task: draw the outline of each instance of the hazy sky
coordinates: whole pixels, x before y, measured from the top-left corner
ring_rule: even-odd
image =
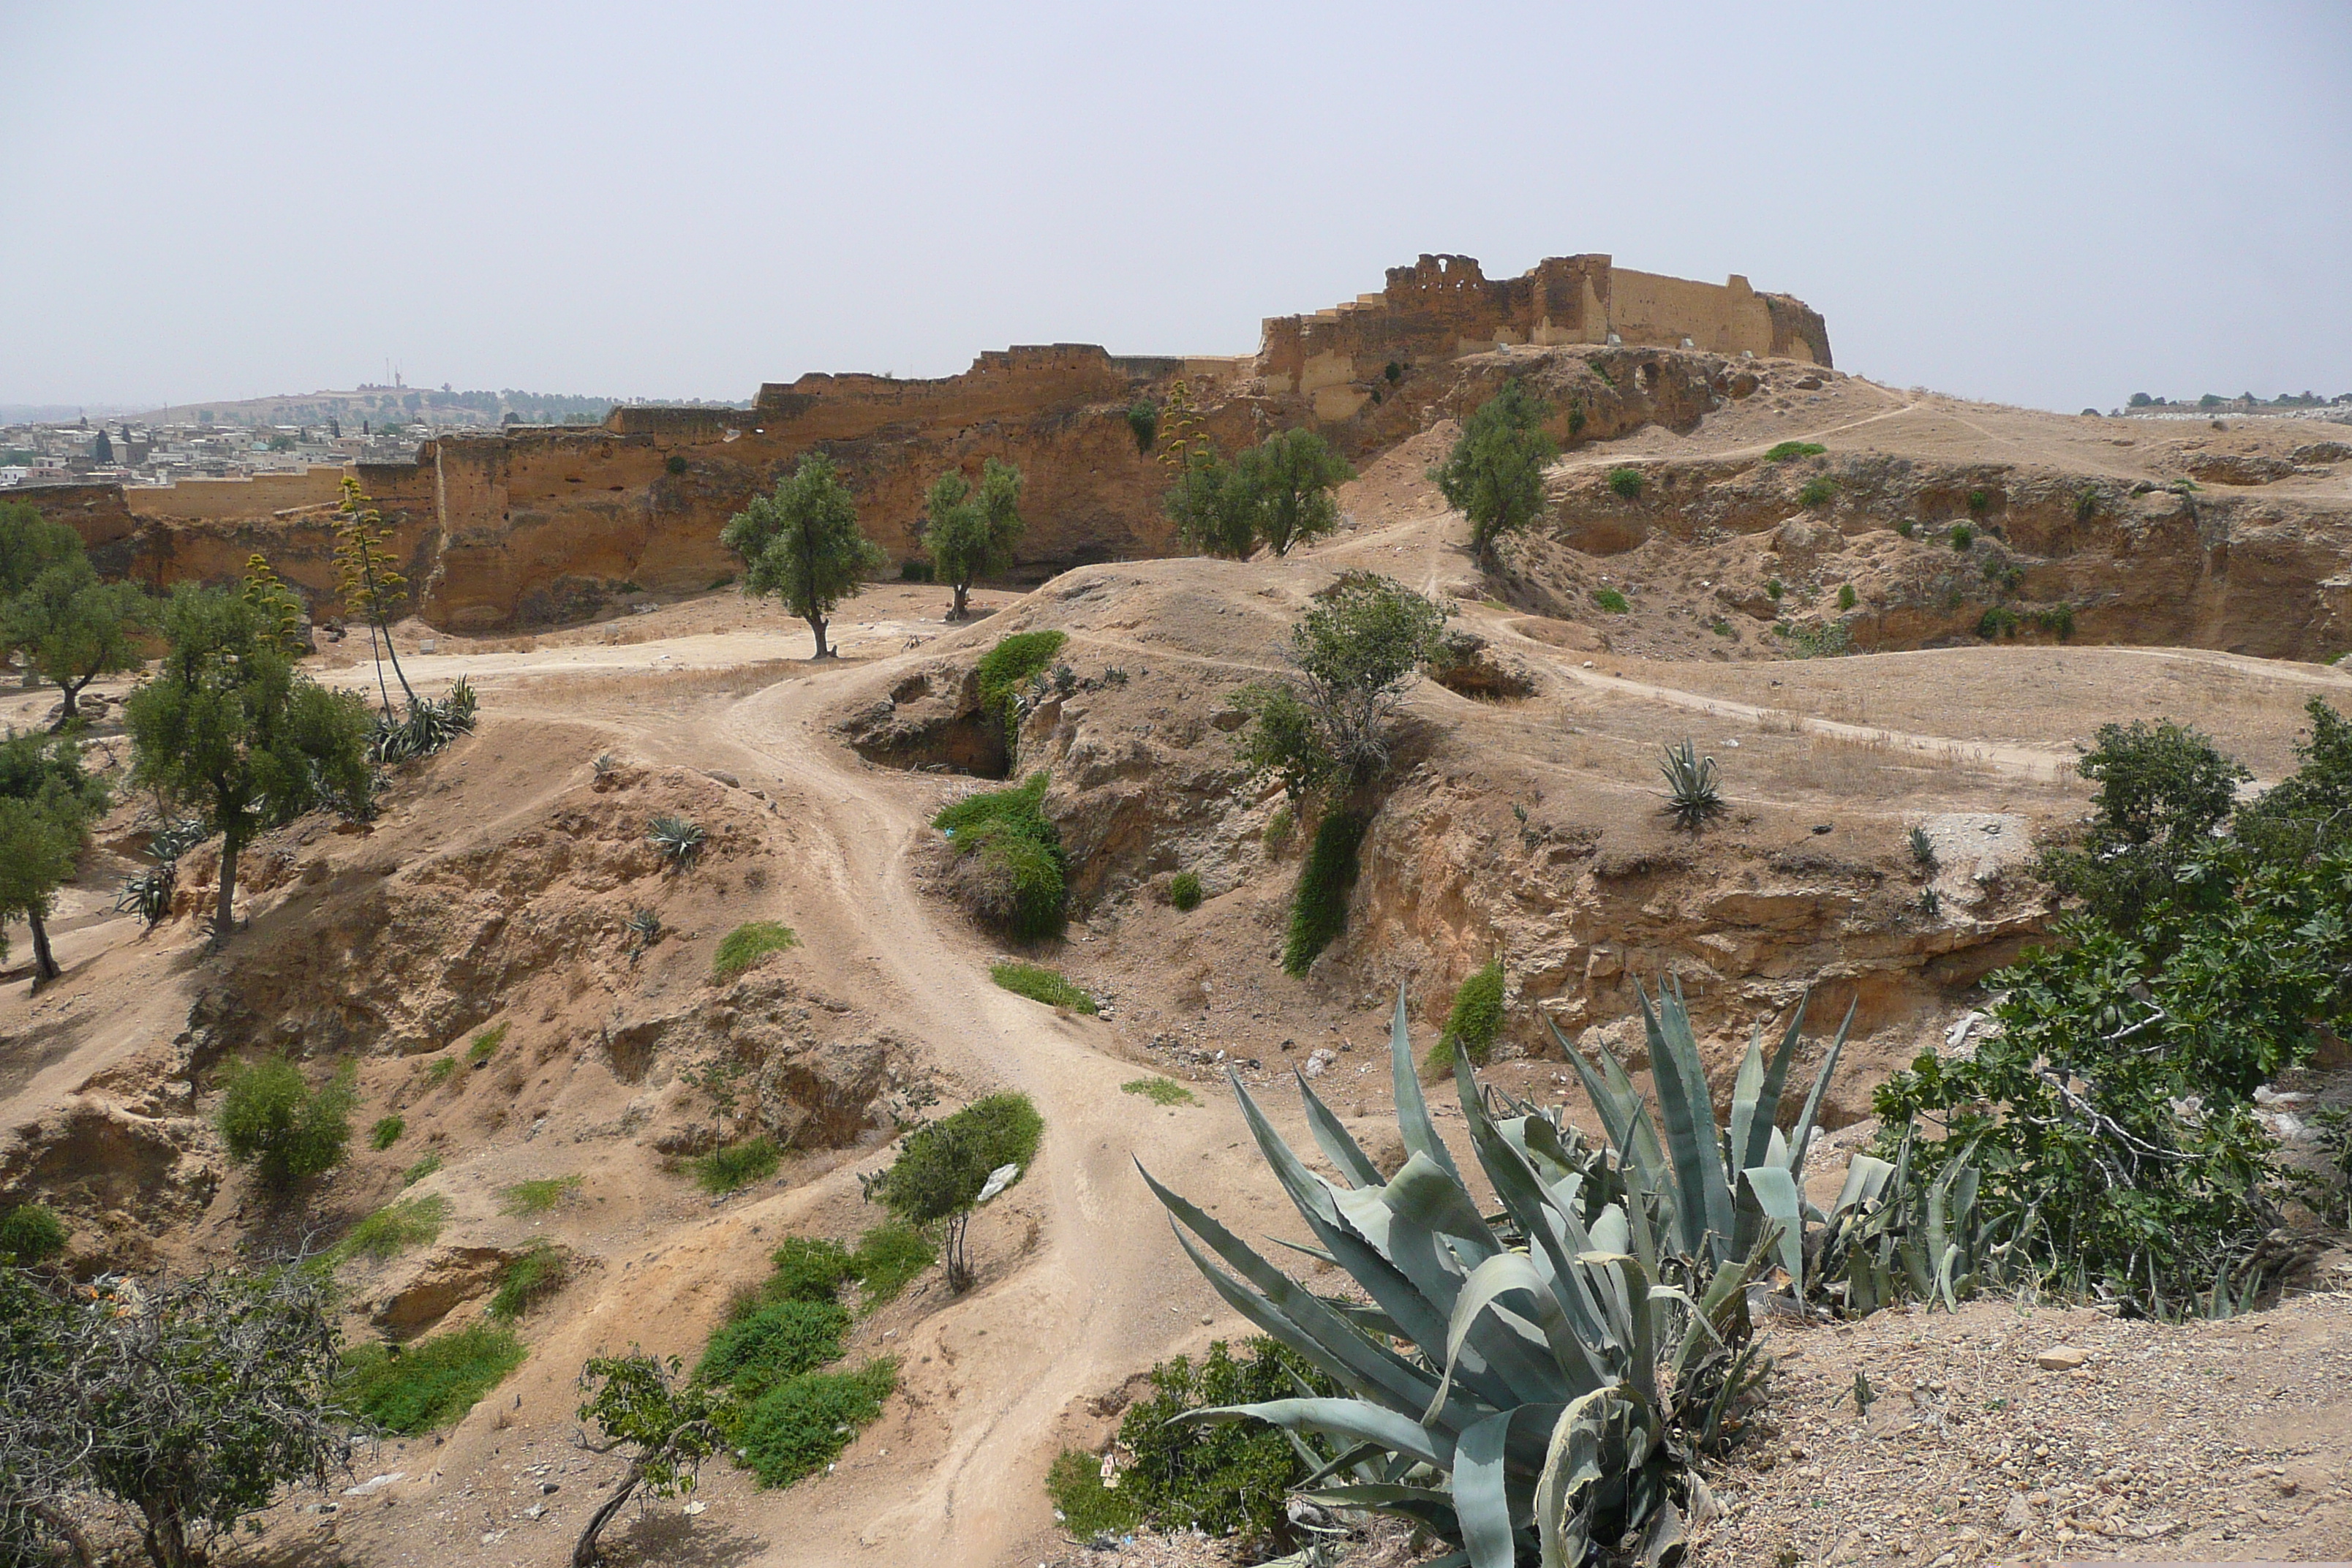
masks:
[[[1262,316],[1318,309],[1381,286],[1383,268],[1429,250],[1469,253],[1502,277],[1549,255],[1602,250],[1633,268],[1796,293],[1825,314],[1839,366],[1887,382],[2069,410],[2151,393],[2352,391],[2352,4],[1851,5],[1099,4],[1083,5],[122,5],[0,1],[0,402],[159,403],[349,386],[398,363],[411,384],[627,395],[739,397],[810,369],[946,374],[1009,342],[1098,342],[1123,353],[1249,353]]]

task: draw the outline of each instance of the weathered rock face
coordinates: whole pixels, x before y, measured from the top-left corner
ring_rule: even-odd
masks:
[[[199,997],[190,1021],[205,1035],[205,1062],[262,1047],[305,1054],[412,1055],[438,1049],[509,1009],[541,978],[579,988],[627,967],[627,908],[663,871],[644,825],[654,811],[679,811],[695,818],[708,835],[698,862],[705,869],[751,863],[759,853],[752,804],[740,793],[677,769],[659,773],[623,767],[562,796],[495,841],[415,856],[399,864],[334,870],[311,847],[332,829],[311,823],[262,842],[245,863],[255,895],[286,887],[284,898],[257,921],[257,940],[238,944],[220,981]],[[203,907],[213,861],[201,853],[183,863],[185,898]]]
[[[627,1083],[659,1079],[656,1089],[682,1085],[707,1092],[670,1095],[647,1135],[667,1152],[693,1153],[761,1131],[785,1150],[846,1147],[912,1113],[924,1077],[912,1045],[892,1030],[877,1028],[859,1010],[790,978],[752,971],[713,999],[685,1009],[618,1018],[605,1030],[604,1047],[616,1075]],[[712,1100],[721,1107],[718,1121],[703,1118],[698,1108]]]
[[[1668,545],[1690,563],[1702,546],[1723,560],[1706,568],[1727,613],[1843,619],[1858,648],[1909,648],[1984,636],[2200,646],[2275,658],[2327,658],[2352,641],[2345,572],[2352,561],[2352,508],[2325,499],[2210,492],[2047,468],[1860,455],[1769,463],[1747,458],[1636,462],[1644,482],[1636,497],[1620,496],[1592,469],[1559,470],[1550,488],[1555,520],[1547,536],[1516,548],[1513,597],[1546,614],[1575,614],[1577,600],[1548,548],[1604,557]],[[1831,609],[1837,589],[1851,583],[1858,592],[1852,613]],[[1763,595],[1771,581],[1784,585],[1781,599]]]

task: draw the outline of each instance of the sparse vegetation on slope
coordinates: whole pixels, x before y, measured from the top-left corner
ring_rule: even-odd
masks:
[[[1001,988],[1045,1005],[1091,1016],[1097,1014],[1099,1007],[1094,997],[1071,984],[1055,970],[1024,963],[998,963],[991,966],[991,978]]]
[[[1302,974],[1345,927],[1347,907],[1360,871],[1360,850],[1367,822],[1356,813],[1334,810],[1324,816],[1299,872],[1283,956],[1283,968],[1291,974]]]
[[[773,1175],[781,1162],[781,1153],[768,1135],[762,1133],[718,1149],[691,1162],[697,1185],[714,1194],[733,1192]]]
[[[1474,1065],[1485,1066],[1503,1020],[1505,979],[1500,960],[1495,959],[1472,974],[1457,991],[1444,1032],[1428,1058],[1423,1069],[1433,1077],[1451,1074],[1456,1054],[1465,1054]]]
[[[935,816],[932,825],[952,840],[959,860],[955,884],[963,901],[975,915],[1020,937],[1035,938],[1053,935],[1063,929],[1066,897],[1066,869],[1059,832],[1041,810],[1048,777],[1040,772],[1017,787],[976,794],[950,805]]]
[[[793,928],[775,921],[752,921],[737,927],[721,941],[713,960],[713,973],[721,980],[737,977],[768,953],[790,950],[799,944]]]
[[[363,1346],[350,1353],[339,1390],[361,1414],[386,1432],[413,1436],[452,1425],[522,1363],[528,1352],[510,1330],[488,1324],[477,1324],[405,1345],[385,1344]]]

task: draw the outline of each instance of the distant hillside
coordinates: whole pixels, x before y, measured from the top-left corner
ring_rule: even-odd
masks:
[[[352,390],[327,390],[260,398],[186,403],[137,416],[155,425],[191,423],[267,426],[322,424],[331,419],[352,425],[421,421],[441,426],[492,426],[513,422],[534,424],[591,424],[602,422],[615,405],[671,401],[533,393],[513,389],[463,391],[451,389],[364,385]],[[705,406],[746,407],[749,404],[677,400]]]

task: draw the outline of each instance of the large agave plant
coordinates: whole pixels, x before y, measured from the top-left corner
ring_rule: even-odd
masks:
[[[1446,1562],[1473,1568],[1511,1568],[1522,1560],[1573,1568],[1627,1551],[1646,1564],[1679,1555],[1684,1510],[1705,1493],[1687,1462],[1694,1393],[1717,1406],[1754,1373],[1701,1379],[1700,1366],[1746,1332],[1744,1289],[1766,1262],[1769,1226],[1745,1258],[1710,1247],[1714,1267],[1662,1253],[1653,1197],[1635,1169],[1620,1202],[1588,1191],[1594,1167],[1543,1115],[1492,1116],[1465,1057],[1454,1068],[1469,1142],[1503,1212],[1488,1219],[1435,1130],[1415,1072],[1401,991],[1390,1044],[1404,1166],[1386,1179],[1301,1078],[1307,1124],[1337,1179],[1312,1171],[1277,1133],[1236,1077],[1233,1087],[1259,1146],[1315,1239],[1305,1250],[1347,1269],[1370,1302],[1318,1297],[1273,1266],[1212,1216],[1144,1173],[1174,1221],[1179,1242],[1230,1305],[1340,1383],[1350,1396],[1282,1400],[1194,1413],[1197,1419],[1258,1419],[1337,1441],[1337,1455],[1313,1476],[1310,1501],[1400,1514],[1460,1549]]]

